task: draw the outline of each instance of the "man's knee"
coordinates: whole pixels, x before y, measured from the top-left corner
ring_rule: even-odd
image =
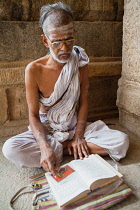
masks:
[[[37,142],[35,142],[24,137],[20,135],[18,135],[9,139],[4,143],[3,148],[2,150],[4,155],[9,161],[13,163],[17,166],[20,167],[40,167],[40,151],[36,143]]]
[[[2,150],[3,154],[8,160],[12,161],[14,157],[17,153],[17,148],[15,142],[14,144],[14,139],[12,138],[8,139],[4,144]]]
[[[27,158],[25,152],[25,147],[19,136],[18,135],[16,136],[11,138],[6,141],[3,146],[2,150],[3,154],[5,157],[6,158],[11,162],[15,164],[16,166],[21,167],[26,167],[26,161],[25,161]]]

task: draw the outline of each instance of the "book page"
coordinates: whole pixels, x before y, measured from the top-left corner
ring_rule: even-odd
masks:
[[[111,165],[100,156],[98,154],[94,155],[103,163],[113,171],[117,174],[115,175],[119,175],[117,176],[121,177],[124,176],[120,173],[118,172],[120,171],[118,171]]]
[[[88,190],[87,186],[79,176],[75,170],[74,172],[69,175],[60,181],[58,182],[53,178],[50,172],[48,172],[45,174],[51,188],[59,206],[61,206],[68,202],[70,200],[74,198],[78,195],[82,193],[84,192],[82,191],[86,191]],[[69,165],[68,163],[67,165]]]
[[[101,161],[101,160],[96,157],[96,155],[91,155],[87,158],[82,159],[84,160],[75,160],[71,161],[72,166],[79,174],[83,180],[87,183],[89,189],[90,187],[90,185],[97,180],[101,179],[105,179],[109,178],[114,177],[118,174],[115,173],[115,171],[111,170],[110,167],[106,167],[108,166]]]

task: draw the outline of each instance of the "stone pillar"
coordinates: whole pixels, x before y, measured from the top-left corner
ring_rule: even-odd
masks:
[[[120,80],[119,81],[119,86],[117,100],[117,104],[119,108],[120,123],[124,125],[126,128],[140,137],[140,0],[125,0],[124,10],[123,31],[123,49],[122,70],[122,76]]]

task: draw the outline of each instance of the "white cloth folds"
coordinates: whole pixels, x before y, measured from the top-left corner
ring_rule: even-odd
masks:
[[[76,107],[80,92],[79,75],[79,67],[86,65],[89,61],[88,57],[83,49],[79,47],[75,46],[73,49],[70,60],[63,68],[54,88],[54,91],[49,98],[40,97],[40,102],[47,106],[52,105],[59,100],[57,104],[50,109],[46,116],[46,123],[48,123],[53,130],[52,135],[58,142],[62,142],[68,139],[72,139],[74,135],[77,121],[77,118],[75,112]],[[84,135],[85,140],[92,143],[97,145],[105,149],[109,154],[109,155],[117,160],[125,156],[129,146],[129,140],[127,135],[119,131],[113,130],[108,128],[106,124],[100,120],[97,121],[92,123],[86,127]],[[42,116],[41,119],[42,121]]]
[[[50,106],[56,103],[57,104],[50,108],[47,114],[47,118],[49,122],[51,128],[53,128],[54,132],[54,137],[60,141],[64,141],[68,138],[69,134],[66,132],[69,130],[69,126],[75,113],[77,103],[79,98],[80,92],[79,70],[79,67],[81,67],[85,65],[89,62],[89,59],[87,55],[83,49],[75,45],[72,51],[70,59],[64,66],[54,87],[54,91],[49,98],[44,98],[41,94],[40,97],[40,102],[46,106]]]

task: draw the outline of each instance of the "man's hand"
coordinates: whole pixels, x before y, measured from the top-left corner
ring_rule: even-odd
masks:
[[[84,157],[88,157],[90,155],[88,149],[87,144],[84,138],[76,137],[68,144],[68,151],[70,155],[71,155],[73,151],[74,156],[74,159],[78,159],[78,155],[80,159],[83,159],[83,155]]]
[[[42,148],[41,151],[41,156],[40,163],[43,168],[45,171],[50,172],[54,175],[58,174],[57,173],[60,169],[59,159],[58,158],[54,151],[50,148]]]

